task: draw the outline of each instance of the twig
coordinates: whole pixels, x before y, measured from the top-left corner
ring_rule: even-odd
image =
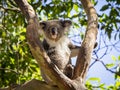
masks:
[[[0,67],[0,70],[6,70],[11,71],[17,74],[20,74],[14,70],[11,69],[3,68]]]
[[[113,71],[107,67],[106,68],[106,64],[102,61],[99,59],[92,57],[95,61],[89,66],[91,67],[94,63],[94,62],[98,62],[97,61],[101,62],[103,66],[104,66],[106,70],[110,71],[110,72],[115,74],[119,76],[120,76],[120,74],[115,71]]]
[[[10,8],[6,7],[8,8],[2,6],[1,4],[0,7],[0,8],[4,9],[6,11],[10,10],[11,11],[16,11],[21,12],[19,8]]]

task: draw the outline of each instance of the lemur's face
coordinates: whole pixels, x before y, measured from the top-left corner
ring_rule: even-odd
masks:
[[[71,27],[72,22],[69,20],[63,20],[65,21],[59,20],[48,20],[50,21],[46,21],[40,22],[40,26],[42,27],[45,37],[46,38],[52,40],[57,41],[66,33],[64,32],[68,32],[66,31],[69,30],[70,25]]]

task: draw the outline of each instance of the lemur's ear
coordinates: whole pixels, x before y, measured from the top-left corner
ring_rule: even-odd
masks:
[[[72,24],[73,23],[69,20],[63,20],[65,21],[61,21],[63,22],[63,26],[66,27],[70,27]]]
[[[44,22],[41,22],[39,23],[41,28],[44,30],[46,26],[46,22],[42,21]]]

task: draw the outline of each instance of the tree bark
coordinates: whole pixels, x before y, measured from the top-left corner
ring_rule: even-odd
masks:
[[[73,79],[80,77],[82,80],[83,81],[84,81],[88,68],[90,63],[93,50],[94,46],[95,45],[98,31],[97,29],[98,23],[98,19],[96,11],[94,8],[94,7],[90,0],[81,0],[81,2],[84,8],[87,15],[88,21],[87,29],[86,30],[85,37],[82,43],[81,47],[79,51],[79,53],[76,64],[74,72],[74,76]]]
[[[14,90],[85,90],[84,84],[85,78],[90,62],[92,53],[96,38],[97,34],[97,15],[95,10],[90,0],[81,0],[83,6],[86,12],[88,19],[88,23],[86,31],[84,40],[83,40],[81,48],[80,48],[76,64],[74,72],[74,75],[72,79],[70,79],[63,74],[51,61],[47,54],[42,46],[41,42],[39,39],[38,30],[40,30],[39,21],[35,13],[35,12],[32,7],[28,4],[27,0],[15,0],[16,3],[26,18],[28,22],[27,29],[27,40],[32,53],[37,62],[40,67],[44,67],[44,71],[50,76],[50,78],[56,82],[58,87],[49,86],[45,82],[44,85],[42,81],[34,80],[32,80],[18,87],[14,88]],[[39,88],[36,88],[37,87]]]

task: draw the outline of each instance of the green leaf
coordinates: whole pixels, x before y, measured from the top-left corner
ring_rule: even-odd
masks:
[[[118,56],[118,60],[120,60],[120,56]]]
[[[4,32],[2,32],[2,37],[5,37],[6,35],[6,33]]]
[[[78,5],[76,4],[74,4],[73,7],[76,12],[78,12]]]
[[[13,65],[15,61],[15,59],[11,57],[10,57],[10,60]]]
[[[115,64],[111,63],[112,64],[106,64],[106,67],[109,68],[113,67]]]
[[[104,87],[105,85],[106,84],[101,84],[100,87]]]
[[[106,32],[107,34],[109,39],[111,39],[112,27],[108,27],[107,25]],[[108,23],[108,25],[109,25],[109,24]]]
[[[104,5],[100,10],[100,11],[104,11],[108,9],[109,7],[109,5]]]
[[[85,35],[83,34],[85,33],[80,33],[81,39],[83,39]]]
[[[114,17],[113,16],[116,18],[116,16],[119,16],[119,12],[115,9],[117,8],[112,7],[110,12],[110,16]]]
[[[100,82],[100,78],[92,77],[93,78],[89,78],[89,80],[93,81],[97,81]]]
[[[19,38],[21,41],[25,40],[25,36],[20,36],[20,38]]]
[[[116,57],[112,55],[111,59],[112,57],[112,60],[116,61],[118,59]]]
[[[13,43],[12,47],[16,52],[18,49],[16,45],[14,44]]]

